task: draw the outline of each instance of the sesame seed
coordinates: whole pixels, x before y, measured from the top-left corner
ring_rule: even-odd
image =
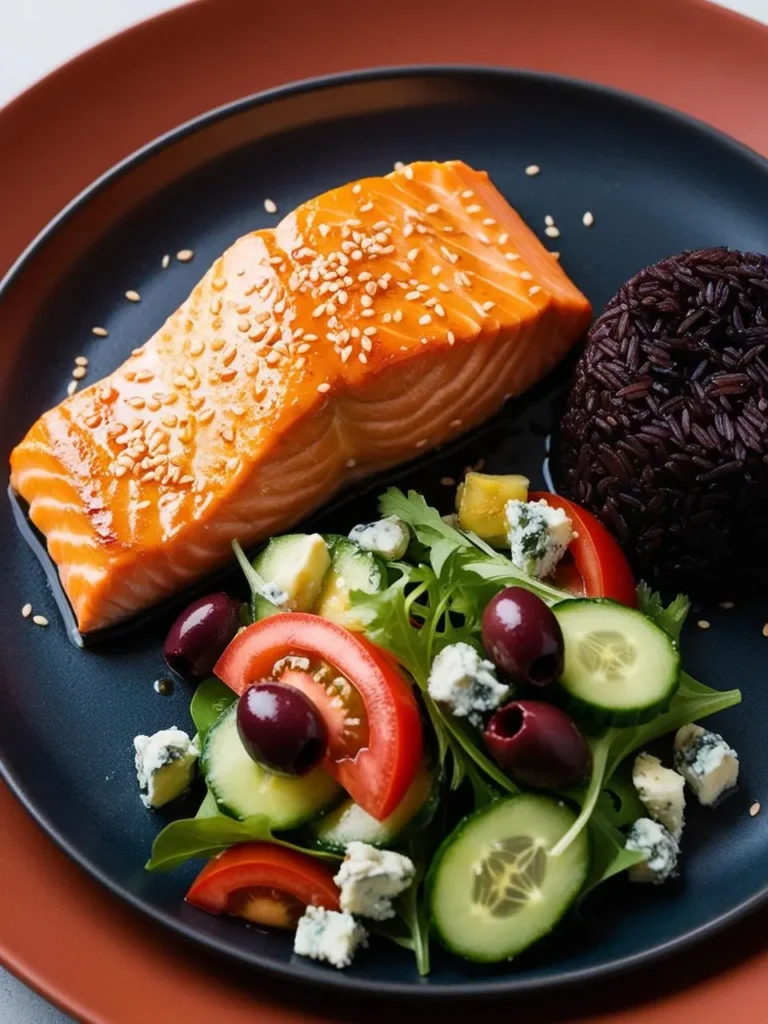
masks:
[[[272,214],[277,213],[277,205],[273,200],[269,198],[264,198],[264,208],[267,213]]]
[[[455,342],[455,337],[454,333],[449,329],[446,334],[446,338],[448,342],[451,347]]]
[[[370,308],[373,304],[373,299],[369,295],[365,294],[361,296],[360,303],[363,308]]]
[[[763,637],[768,637],[768,623],[766,623],[763,627],[762,632]]]
[[[108,332],[106,328],[100,327],[93,327],[91,333],[99,337],[108,337]]]
[[[374,208],[374,203],[370,201],[360,206],[359,211],[361,213],[368,212]]]
[[[72,377],[76,380],[80,380],[86,376],[87,370],[85,366],[79,365],[73,369],[72,373]]]
[[[32,610],[32,605],[29,603],[27,603],[22,606],[21,613],[24,618],[28,618],[31,614]]]
[[[548,214],[544,218],[544,222],[546,226],[553,226],[555,222],[553,216]]]
[[[761,807],[760,802],[756,801],[750,806],[749,813],[751,817],[755,817],[759,814]]]
[[[504,254],[505,259],[509,261],[517,261],[520,257],[518,253],[508,252]]]
[[[364,364],[366,364],[368,360],[367,361],[367,356],[364,351],[359,353],[358,357],[359,361]]]
[[[357,184],[353,185],[351,190],[353,194],[357,195],[361,193],[361,186],[358,182]]]
[[[540,286],[534,285],[529,288],[528,293],[529,296],[533,296],[542,290]]]
[[[416,301],[421,299],[421,292],[415,290],[406,292],[405,299],[409,301]]]
[[[77,356],[74,361],[77,366],[88,366],[88,358],[84,356]]]
[[[545,234],[550,238],[556,238],[560,237],[560,231],[557,227],[553,226],[547,226],[545,229]]]
[[[348,294],[345,290],[339,289],[336,293],[336,302],[340,305],[346,305],[348,301]]]
[[[325,382],[317,385],[317,391],[321,393],[325,393],[329,391],[331,386],[329,383]]]
[[[468,199],[473,197],[475,193],[471,190],[467,189],[461,193],[461,198],[463,198]]]
[[[372,342],[369,336],[364,336],[361,340],[360,344],[362,349],[366,352],[372,352]]]
[[[313,318],[318,318],[323,315],[326,311],[326,303],[322,303],[313,310],[312,315]]]
[[[414,172],[412,166],[406,166],[404,169],[404,173],[406,177],[410,180],[412,180],[414,176]]]
[[[432,318],[430,314],[426,313],[420,317],[418,321],[420,325],[427,325],[432,322]]]
[[[396,171],[400,171],[404,169],[405,165],[403,162],[398,160],[399,161],[395,161],[394,166],[394,170]]]
[[[478,232],[476,236],[481,243],[486,244],[490,244],[488,236],[482,232]]]
[[[371,317],[375,315],[375,311],[370,308],[363,308],[359,314],[363,317]]]
[[[465,208],[468,214],[473,214],[481,212],[482,208],[479,204],[473,204]]]
[[[488,312],[496,306],[495,302],[489,300],[483,303],[482,306],[483,311]]]
[[[417,248],[413,248],[408,251],[407,255],[407,259],[412,262],[418,257],[420,250]]]
[[[162,257],[161,264],[162,269],[167,269],[170,264],[171,258],[169,254],[166,254]]]
[[[419,449],[427,445],[428,444],[428,440],[427,438],[423,438],[416,443],[415,448]]]
[[[590,228],[594,223],[594,216],[589,210],[583,214],[582,221],[585,227]]]
[[[697,621],[697,626],[701,629],[705,630],[710,628],[710,622],[706,620],[702,619]]]
[[[397,309],[392,313],[392,318],[395,323],[400,323],[403,318],[403,314],[401,309]]]
[[[540,166],[533,164],[525,167],[525,172],[527,176],[537,176],[540,172]]]
[[[176,259],[181,262],[188,262],[192,260],[194,256],[194,251],[191,249],[182,249],[176,253]]]
[[[49,623],[47,618],[41,615],[34,615],[32,618],[33,623],[38,626],[42,627],[46,627]]]
[[[413,224],[409,223],[404,226],[403,233],[404,238],[408,238],[413,233],[415,229]]]
[[[441,478],[441,484],[444,486],[453,486],[456,484],[456,480],[449,476]]]
[[[329,224],[321,223],[318,229],[321,237],[325,238],[329,234],[330,230]]]
[[[561,254],[559,251],[550,251],[550,255],[557,261],[559,261]]]
[[[503,232],[503,233],[499,235],[498,242],[499,245],[503,245],[507,243],[509,236],[507,232]]]
[[[425,209],[425,213],[431,215],[438,213],[440,209],[440,207],[438,203],[435,202],[428,205]]]
[[[441,282],[439,282],[437,286],[440,291],[444,293],[446,293],[450,292],[450,288],[445,283]]]
[[[494,226],[496,223],[496,219],[489,217],[483,219],[482,224],[485,226]]]
[[[524,270],[519,275],[522,280],[532,280],[533,276],[530,271]]]
[[[369,326],[363,329],[363,336],[374,337],[377,333],[377,328],[374,326]]]
[[[125,292],[125,298],[130,301],[135,302],[140,302],[140,294],[136,291],[131,289]]]
[[[445,315],[445,311],[443,306],[439,303],[435,301],[434,310],[437,316],[444,317]]]

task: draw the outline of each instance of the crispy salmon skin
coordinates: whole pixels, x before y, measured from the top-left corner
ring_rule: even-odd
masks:
[[[114,373],[43,414],[11,455],[11,486],[28,502],[30,518],[43,534],[83,633],[124,620],[230,559],[233,537],[247,545],[290,526],[330,497],[342,484],[405,460],[442,443],[488,418],[508,396],[523,393],[557,363],[584,331],[591,317],[590,304],[482,171],[453,161],[414,163],[387,175],[351,183],[305,203],[274,227],[241,237],[215,263],[170,319]]]

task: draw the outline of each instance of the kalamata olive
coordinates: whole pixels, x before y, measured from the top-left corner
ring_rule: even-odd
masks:
[[[508,587],[495,596],[486,606],[482,621],[482,639],[487,654],[497,667],[516,681],[544,687],[553,682],[561,675],[563,668],[563,638],[560,626],[552,611],[541,599],[531,592],[521,587]]]
[[[325,725],[311,700],[301,691],[289,685],[268,680],[248,687],[239,698],[237,709],[238,731],[244,746],[253,760],[275,773],[286,775],[302,775],[312,769],[324,756],[327,744],[327,733]]]
[[[239,616],[240,602],[224,593],[219,592],[201,597],[182,612],[171,627],[164,644],[164,656],[169,667],[184,679],[200,679],[211,673],[216,662],[235,635],[239,627]]]
[[[514,778],[535,788],[556,789],[577,783],[587,775],[591,766],[591,753],[584,737],[570,717],[556,706],[540,701],[522,700],[509,703],[495,713],[489,721],[484,733],[484,740],[490,753],[504,771]]]

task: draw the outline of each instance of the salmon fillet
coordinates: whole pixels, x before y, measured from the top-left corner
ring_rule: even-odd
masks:
[[[43,534],[83,633],[127,619],[231,558],[231,539],[247,545],[287,528],[329,498],[340,486],[434,448],[488,418],[508,396],[523,393],[557,363],[589,324],[590,304],[488,179],[460,161],[414,163],[388,175],[346,185],[305,203],[276,226],[240,237],[213,265],[177,312],[111,376],[73,395],[42,416],[11,454],[11,486],[28,502],[30,518]]]

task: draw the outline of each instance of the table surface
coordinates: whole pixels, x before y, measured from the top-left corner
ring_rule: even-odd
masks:
[[[186,0],[66,0],[25,0],[25,4],[11,4],[0,2],[0,107],[38,79],[79,52],[138,21],[181,4]],[[8,972],[0,968],[0,1024],[67,1024],[71,1019],[44,1001]],[[723,5],[768,24],[768,0],[716,0]]]

